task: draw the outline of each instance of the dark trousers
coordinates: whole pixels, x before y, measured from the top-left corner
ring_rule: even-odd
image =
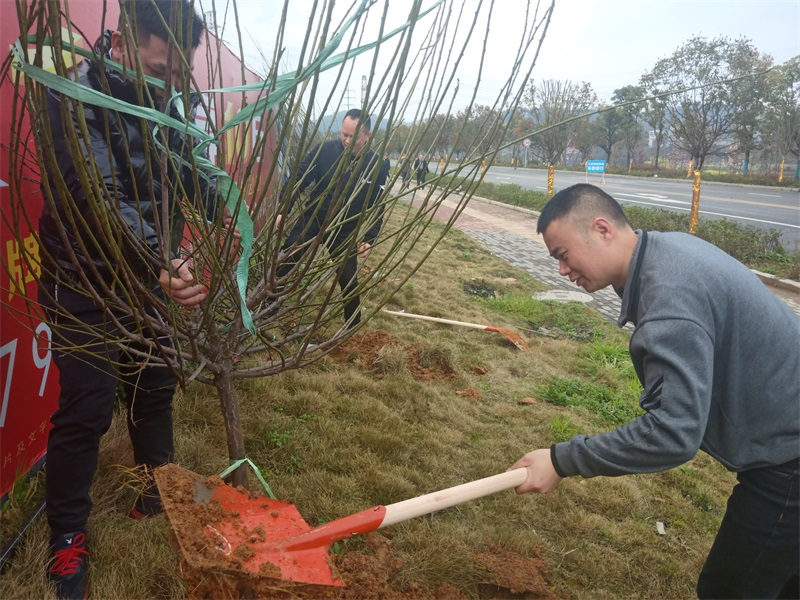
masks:
[[[800,462],[796,459],[782,465],[745,471],[737,475],[739,483],[734,487],[721,526],[699,578],[697,589],[698,598],[798,598],[800,594],[798,587],[798,572],[800,568]]]
[[[171,461],[173,456],[172,399],[177,381],[170,370],[162,366],[146,366],[144,358],[129,355],[114,342],[120,338],[114,326],[99,307],[89,298],[70,289],[74,285],[42,280],[41,287],[59,300],[55,306],[45,293],[40,292],[39,299],[52,326],[52,347],[54,360],[59,369],[60,394],[58,407],[50,419],[53,426],[49,434],[46,459],[46,500],[48,521],[53,535],[85,529],[92,505],[89,493],[98,460],[99,440],[111,425],[118,382],[123,382],[128,411],[127,423],[136,463],[152,468]],[[77,318],[81,323],[76,323],[64,313]]]
[[[357,274],[359,269],[357,258],[357,250],[348,256],[342,269],[339,273],[338,282],[342,296],[349,296],[358,286]],[[306,241],[314,239],[318,233],[317,229],[304,230],[302,223],[298,223],[291,231],[283,247],[285,251],[298,244],[302,244]],[[354,327],[360,323],[360,299],[359,295],[354,295],[344,304],[344,318],[349,327]],[[331,258],[335,263],[340,260],[342,253],[346,252],[345,248],[347,235],[342,235],[335,237],[326,237],[324,242]],[[284,277],[296,263],[291,257],[279,266],[277,270],[277,276]],[[297,256],[298,260],[302,253],[302,249],[297,249]]]

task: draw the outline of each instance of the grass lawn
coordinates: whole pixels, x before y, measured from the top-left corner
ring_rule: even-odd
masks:
[[[495,257],[465,235],[452,231],[387,305],[392,309],[512,329],[523,334],[531,349],[520,352],[501,334],[375,314],[345,347],[304,369],[262,379],[237,381],[248,456],[259,466],[277,497],[294,503],[311,526],[377,505],[395,502],[504,471],[525,452],[567,439],[576,432],[601,432],[638,415],[638,387],[627,352],[628,335],[582,305],[538,302],[530,296],[546,286]],[[525,560],[544,577],[548,593],[561,598],[693,598],[696,579],[717,528],[735,477],[704,453],[689,463],[664,473],[613,478],[567,479],[552,494],[516,496],[511,490],[383,529],[380,533],[339,543],[331,551],[356,586],[359,565],[381,565],[385,597],[516,597],[484,557],[502,551],[509,561]],[[126,516],[136,494],[128,478],[133,461],[122,412],[103,441],[89,527],[91,594],[94,598],[185,598],[193,592],[184,585],[165,516],[135,522]],[[175,397],[176,462],[198,473],[216,474],[228,466],[224,427],[215,390],[195,382]],[[39,518],[0,581],[0,598],[51,598],[45,579],[48,535],[46,521]],[[20,488],[4,512],[4,541],[41,492],[41,480]],[[665,535],[657,534],[657,521],[665,525]],[[442,231],[433,224],[426,236]]]

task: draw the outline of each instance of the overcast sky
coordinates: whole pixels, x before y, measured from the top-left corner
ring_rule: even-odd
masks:
[[[740,37],[749,38],[759,50],[772,56],[778,64],[800,53],[800,0],[556,0],[554,13],[533,74],[535,79],[555,79],[590,82],[600,100],[608,100],[615,89],[638,82],[640,76],[694,35]],[[483,75],[476,102],[491,104],[509,73],[524,16],[524,0],[495,0]],[[244,39],[246,61],[256,69],[263,64],[256,48],[271,56],[274,49],[277,28],[283,4],[282,0],[238,0],[237,5],[245,30]],[[290,0],[282,66],[296,66],[313,6],[312,0]],[[476,81],[485,27],[480,27],[470,40],[470,51],[458,71],[462,87],[455,109],[467,103]],[[357,60],[349,86],[340,81],[337,88],[350,87],[355,105],[360,101],[361,76],[370,73],[370,57]],[[387,29],[392,29],[406,20],[409,2],[390,0]],[[376,31],[385,0],[379,0],[371,10],[366,35]],[[465,14],[473,14],[480,0],[446,0],[466,7]],[[336,2],[335,24],[351,6],[350,0]],[[334,85],[332,76],[321,83],[323,88]],[[488,12],[490,1],[484,0],[482,11]],[[380,65],[385,69],[389,59],[382,56]],[[425,0],[423,7],[430,6],[436,0]],[[418,34],[420,38],[425,27],[420,26]],[[218,12],[224,2],[217,0]]]

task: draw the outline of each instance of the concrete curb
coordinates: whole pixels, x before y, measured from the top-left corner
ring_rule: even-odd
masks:
[[[800,283],[792,280],[779,278],[779,277],[752,269],[750,270],[766,285],[783,289],[796,294],[800,295]]]
[[[780,278],[770,274],[751,269],[751,270],[765,285],[782,289],[800,295],[800,283],[792,280]],[[499,206],[538,218],[539,212],[528,209],[507,204],[473,195],[470,201],[475,200],[489,204]]]

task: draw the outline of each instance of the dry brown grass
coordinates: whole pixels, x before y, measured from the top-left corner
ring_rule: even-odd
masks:
[[[588,344],[568,339],[528,338],[531,350],[519,352],[502,335],[377,314],[363,331],[383,331],[406,346],[418,345],[420,361],[445,362],[455,373],[450,379],[415,380],[401,346],[382,348],[370,372],[357,361],[325,359],[305,369],[265,379],[238,381],[248,455],[260,467],[278,497],[293,502],[309,523],[317,524],[382,503],[390,503],[503,471],[526,451],[556,442],[554,420],[566,418],[575,430],[592,431],[598,425],[585,411],[543,403],[520,405],[518,399],[532,396],[553,377],[593,378],[587,366]],[[610,479],[567,479],[553,494],[517,496],[509,491],[384,529],[404,565],[391,582],[399,591],[418,581],[424,591],[448,582],[475,598],[480,590],[470,557],[490,543],[525,556],[541,555],[552,567],[547,577],[553,593],[566,598],[693,598],[696,577],[720,520],[734,478],[708,456],[700,455],[688,465],[666,473]],[[92,596],[96,598],[182,598],[185,594],[164,516],[138,523],[126,518],[135,493],[125,485],[125,472],[115,465],[132,465],[123,418],[118,418],[104,440],[100,467],[93,493],[95,508],[90,523]],[[527,324],[496,312],[462,290],[465,283],[478,280],[504,294],[530,295],[543,285],[492,256],[460,233],[452,232],[392,301],[392,306],[412,312],[517,329]],[[175,398],[177,461],[185,467],[203,474],[219,473],[226,465],[225,436],[214,390],[194,384]],[[39,520],[0,584],[2,598],[41,598],[49,595],[43,576],[46,556],[46,522]],[[616,344],[626,336],[599,318],[588,315],[596,337]],[[365,550],[363,539],[339,544],[340,553]],[[613,385],[614,373],[603,366],[601,381]],[[656,535],[655,521],[666,522],[667,536]],[[478,395],[455,393],[472,387]]]

